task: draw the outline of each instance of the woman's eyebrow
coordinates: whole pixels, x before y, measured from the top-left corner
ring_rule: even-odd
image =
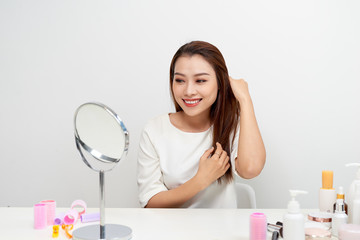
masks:
[[[210,74],[203,72],[205,73],[198,73],[193,76],[195,76],[210,75]],[[174,75],[178,75],[183,76],[185,77],[186,75],[181,73],[175,72]]]

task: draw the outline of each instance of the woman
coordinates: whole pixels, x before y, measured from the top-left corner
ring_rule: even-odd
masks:
[[[173,57],[170,68],[170,88],[175,107],[177,112],[162,115],[149,121],[145,127],[142,134],[138,158],[138,181],[140,206],[145,207],[187,207],[210,208],[236,208],[236,199],[235,184],[233,180],[234,174],[247,179],[253,178],[260,174],[265,164],[265,149],[255,116],[252,102],[246,81],[232,79],[228,74],[223,56],[216,47],[206,42],[198,41],[193,41],[182,46]]]

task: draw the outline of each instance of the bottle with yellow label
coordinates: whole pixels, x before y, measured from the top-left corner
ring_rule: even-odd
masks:
[[[322,188],[320,188],[319,195],[319,208],[321,212],[327,212],[332,213],[334,204],[336,201],[336,192],[334,188],[333,187],[333,171],[322,171]]]

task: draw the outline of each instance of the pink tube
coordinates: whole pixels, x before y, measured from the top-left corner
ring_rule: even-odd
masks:
[[[44,200],[39,202],[42,204],[45,204],[46,206],[47,222],[47,226],[52,225],[53,225],[54,220],[55,216],[56,206],[56,202],[53,200]]]
[[[267,236],[267,220],[265,214],[261,213],[254,213],[250,215],[250,240],[266,240]]]
[[[37,229],[42,229],[46,227],[47,225],[46,205],[44,204],[35,204],[34,207],[34,228]]]
[[[64,219],[63,220],[64,224],[68,225],[71,224],[75,224],[77,220],[79,215],[77,211],[73,209],[70,209],[65,215]]]

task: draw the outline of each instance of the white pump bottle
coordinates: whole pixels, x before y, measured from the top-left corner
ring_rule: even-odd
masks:
[[[353,203],[355,196],[355,185],[358,183],[360,183],[360,163],[350,163],[345,165],[347,167],[351,167],[353,166],[358,167],[358,171],[357,171],[355,179],[354,179],[349,188],[347,196],[348,210],[348,221],[349,223],[353,223]]]
[[[300,211],[300,205],[295,199],[296,195],[301,194],[307,194],[307,192],[306,191],[294,190],[289,190],[292,198],[288,204],[288,213],[284,215],[283,224],[283,239],[286,240],[305,240],[304,223],[304,217],[302,213]]]

